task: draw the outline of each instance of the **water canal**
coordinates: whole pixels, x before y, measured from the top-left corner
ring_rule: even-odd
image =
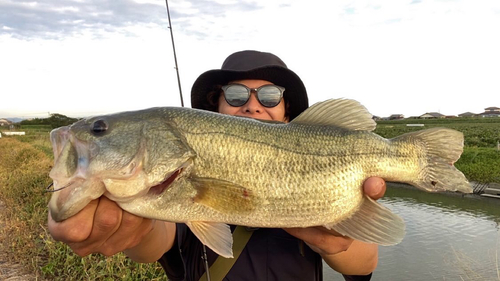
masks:
[[[487,198],[476,195],[467,195],[433,194],[390,184],[385,197],[379,201],[401,216],[406,222],[406,236],[399,245],[379,248],[379,264],[371,280],[500,280],[500,199]],[[342,276],[324,266],[324,280],[343,280]]]

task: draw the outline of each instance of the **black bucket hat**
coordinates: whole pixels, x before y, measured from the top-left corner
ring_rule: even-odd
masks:
[[[207,98],[208,94],[215,85],[225,85],[230,81],[246,79],[257,79],[269,81],[285,88],[284,94],[284,98],[288,105],[288,109],[289,119],[292,120],[308,107],[308,96],[304,85],[300,78],[294,72],[287,68],[286,64],[278,57],[270,53],[248,50],[234,53],[227,57],[222,65],[221,69],[210,70],[200,75],[194,83],[191,92],[191,104],[192,108],[211,110],[207,107],[209,103]]]

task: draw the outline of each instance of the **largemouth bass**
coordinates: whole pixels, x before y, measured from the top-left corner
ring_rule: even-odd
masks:
[[[322,226],[358,240],[383,245],[392,245],[400,242],[404,235],[405,224],[401,218],[380,204],[363,195],[362,184],[367,177],[378,176],[388,181],[403,182],[427,191],[457,191],[471,193],[472,189],[463,174],[453,166],[463,151],[463,133],[449,129],[439,128],[418,131],[387,140],[372,132],[376,125],[367,110],[356,101],[341,99],[315,104],[289,123],[264,122],[257,120],[186,108],[157,108],[89,118],[51,131],[51,138],[56,162],[50,173],[54,183],[54,192],[49,203],[50,213],[54,220],[61,221],[77,213],[92,200],[104,195],[132,214],[149,218],[175,222],[185,222],[200,240],[220,255],[232,257],[232,236],[227,224],[276,228]]]

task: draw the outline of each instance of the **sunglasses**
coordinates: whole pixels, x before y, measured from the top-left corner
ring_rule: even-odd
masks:
[[[223,86],[222,87],[224,94],[225,99],[228,104],[235,107],[240,107],[247,103],[250,97],[252,91],[255,92],[258,100],[262,106],[270,108],[278,105],[282,99],[285,88],[280,86],[274,85],[264,85],[258,88],[251,89],[244,85],[235,83]]]

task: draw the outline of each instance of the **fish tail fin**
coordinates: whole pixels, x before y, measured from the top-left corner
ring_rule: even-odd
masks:
[[[433,128],[431,129],[423,130],[402,135],[393,139],[395,141],[409,141],[415,143],[415,141],[424,146],[426,153],[426,162],[419,174],[418,180],[409,183],[416,187],[430,192],[443,191],[458,191],[466,193],[472,193],[472,189],[470,184],[462,172],[452,165],[460,158],[463,151],[464,138],[462,133],[458,131],[446,128]]]

